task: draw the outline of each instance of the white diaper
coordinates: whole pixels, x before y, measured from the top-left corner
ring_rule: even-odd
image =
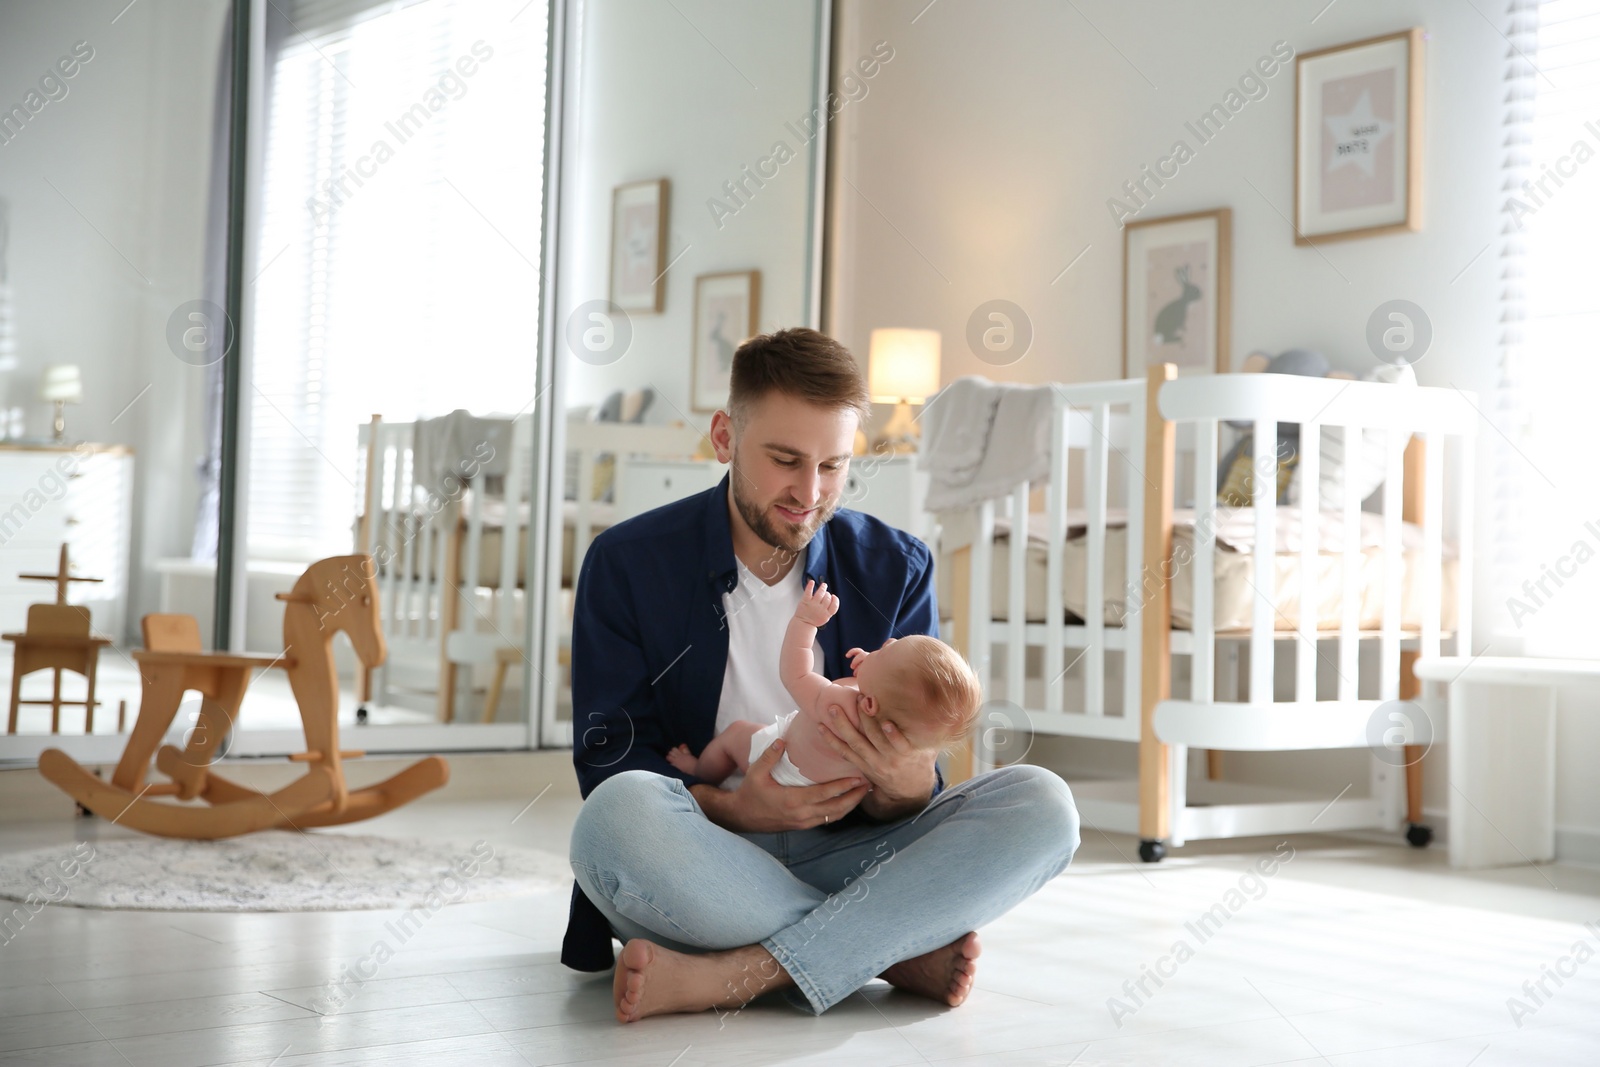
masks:
[[[783,737],[790,723],[800,712],[796,709],[752,735],[749,758],[751,765],[759,758],[773,742]],[[772,777],[781,785],[795,787],[811,786],[818,784],[801,772],[792,762],[785,751],[772,769]]]

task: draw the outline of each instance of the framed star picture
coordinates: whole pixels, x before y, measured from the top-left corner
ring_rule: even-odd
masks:
[[[614,188],[609,298],[618,308],[636,314],[662,312],[664,304],[666,262],[666,241],[669,182],[665,178],[621,185]]]
[[[1296,63],[1295,221],[1296,244],[1421,229],[1422,211],[1421,158],[1422,150],[1423,30],[1418,28],[1298,55]]]

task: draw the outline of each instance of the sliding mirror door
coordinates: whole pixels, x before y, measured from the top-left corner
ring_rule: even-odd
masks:
[[[0,632],[0,692],[10,695],[0,760],[34,761],[46,747],[59,747],[83,762],[116,762],[140,706],[142,684],[131,652],[140,645],[140,618],[167,608],[169,587],[186,573],[216,568],[222,362],[232,335],[224,314],[232,30],[228,0],[145,0],[136,4],[69,2],[0,4],[0,197]],[[75,638],[65,669],[40,668],[42,640],[53,632]],[[178,744],[194,726],[198,702],[181,707],[168,738]]]
[[[278,599],[314,560],[357,552],[372,556],[388,659],[374,669],[359,662],[343,635],[334,641],[341,682],[340,721],[356,746],[387,750],[527,746],[530,737],[526,684],[530,512],[540,276],[548,10],[545,0],[275,0],[258,14],[251,208],[247,250],[249,367],[240,403],[246,414],[235,646],[257,653],[282,650],[283,603]],[[298,712],[281,671],[257,680],[241,726],[240,751],[276,751],[298,744]]]
[[[703,432],[726,399],[728,364],[734,349],[748,335],[796,325],[817,325],[821,172],[827,135],[828,3],[821,0],[758,5],[732,0],[574,0],[567,9],[558,259],[552,302],[556,362],[551,417],[562,463],[554,464],[548,559],[545,640],[534,685],[543,691],[541,737],[545,744],[570,744],[574,728],[570,694],[570,643],[574,581],[591,538],[613,523],[718,484],[726,469],[715,461]]]

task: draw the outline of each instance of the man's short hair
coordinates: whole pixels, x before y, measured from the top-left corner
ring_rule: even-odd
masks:
[[[752,337],[739,346],[732,360],[728,411],[737,429],[742,429],[750,408],[770,393],[777,392],[828,409],[846,409],[856,412],[859,425],[865,425],[870,415],[870,394],[861,368],[847,348],[831,337],[810,328],[797,327]]]

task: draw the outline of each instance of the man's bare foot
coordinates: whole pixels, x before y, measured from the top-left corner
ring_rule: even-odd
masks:
[[[666,758],[673,767],[682,772],[694,775],[698,762],[697,758],[691,754],[685,744],[680,744],[669,751]]]
[[[976,932],[969,932],[946,946],[894,965],[879,976],[896,987],[952,1006],[958,1006],[967,999],[975,983],[976,962],[982,950]]]
[[[758,945],[722,952],[692,955],[670,950],[643,939],[628,940],[615,966],[613,992],[618,1022],[626,1023],[657,1014],[704,1011],[713,1008],[738,1008],[760,994],[791,984],[790,977],[770,954]]]

